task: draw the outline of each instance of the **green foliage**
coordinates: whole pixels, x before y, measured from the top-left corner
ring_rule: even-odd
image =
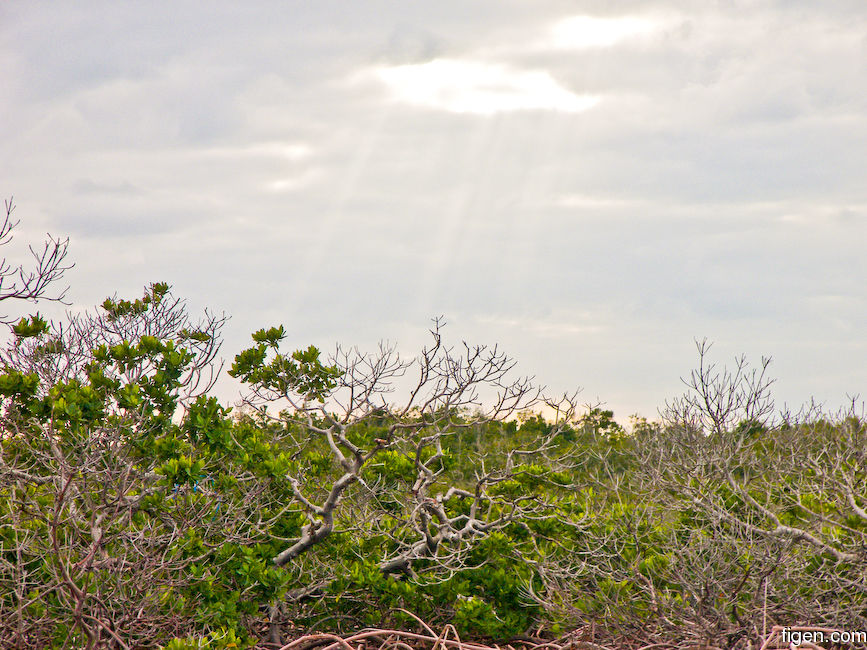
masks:
[[[152,329],[124,330],[124,337],[97,336],[77,372],[47,376],[42,369],[60,362],[70,349],[38,314],[16,323],[0,382],[0,631],[23,647],[86,646],[90,637],[111,643],[98,621],[111,620],[130,647],[229,649],[255,647],[273,611],[301,626],[415,625],[403,608],[436,625],[452,622],[462,635],[503,641],[541,626],[553,634],[585,624],[649,634],[663,625],[713,624],[719,630],[754,629],[761,613],[783,623],[794,603],[808,603],[817,617],[844,610],[854,623],[867,618],[867,600],[854,577],[865,569],[859,553],[867,538],[863,515],[865,426],[858,417],[774,427],[750,418],[707,437],[676,438],[686,430],[636,419],[628,434],[610,411],[594,408],[565,426],[530,413],[504,423],[459,409],[396,412],[373,408],[350,422],[329,411],[329,399],[347,377],[339,367],[323,362],[316,347],[280,353],[286,334],[281,326],[253,333],[254,346],[237,355],[229,373],[266,397],[299,397],[310,409],[237,414],[210,395],[182,400],[184,378],[214,334],[179,320],[176,329],[155,336]],[[170,299],[168,284],[156,283],[137,300],[106,299],[104,328],[150,318]],[[280,568],[273,559],[326,521],[324,512],[339,480],[348,477],[328,519],[330,534]],[[815,458],[831,460],[784,472],[793,448],[817,451]],[[778,525],[805,531],[821,544],[774,536]],[[388,569],[388,559],[413,551],[404,565]],[[25,348],[33,365],[10,363]],[[857,508],[847,508],[842,489],[849,489]],[[515,453],[544,439],[544,450]],[[650,468],[669,482],[648,483]]]
[[[22,318],[16,325],[12,326],[12,333],[19,339],[23,339],[40,336],[47,333],[49,328],[47,323],[38,313],[27,318]]]
[[[260,389],[273,391],[282,396],[287,396],[291,393],[296,393],[308,399],[323,401],[335,386],[340,373],[336,367],[324,365],[320,360],[320,351],[312,345],[305,350],[297,350],[289,356],[279,353],[279,344],[285,337],[284,328],[280,326],[259,330],[252,335],[253,340],[259,345],[242,351],[237,356],[228,374]],[[274,356],[266,363],[269,351]]]
[[[232,436],[233,423],[228,417],[232,410],[231,408],[223,408],[214,397],[201,396],[189,406],[182,426],[182,430],[192,444],[202,443],[212,452],[228,452],[235,448],[235,442]]]
[[[163,646],[161,650],[242,650],[256,645],[254,641],[245,639],[237,635],[235,630],[223,628],[209,634],[205,637],[190,636],[183,639],[173,639]]]
[[[38,376],[34,373],[25,374],[18,370],[10,370],[0,375],[0,395],[14,398],[20,401],[26,401],[34,396],[38,388],[39,381]]]
[[[145,313],[151,305],[159,305],[169,291],[170,287],[167,283],[158,282],[151,285],[149,289],[141,299],[129,300],[108,298],[102,303],[102,307],[107,313],[109,321],[113,322],[125,317],[135,316],[139,316]]]

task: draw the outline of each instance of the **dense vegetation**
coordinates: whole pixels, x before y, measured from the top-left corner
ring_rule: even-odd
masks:
[[[441,324],[435,321],[430,345],[408,362],[385,346],[371,354],[339,349],[327,359],[313,347],[285,353],[283,328],[260,329],[227,371],[249,387],[244,406],[235,412],[210,395],[224,319],[210,314],[195,322],[166,284],[154,284],[135,300],[107,299],[97,311],[50,324],[37,315],[11,323],[8,343],[0,353],[0,639],[3,647],[275,647],[300,629],[339,631],[374,625],[415,626],[409,611],[432,624],[451,621],[462,633],[501,641],[529,633],[554,636],[584,624],[624,642],[691,638],[729,648],[757,640],[770,625],[823,624],[867,629],[867,425],[853,413],[774,414],[765,362],[754,372],[741,360],[731,371],[709,365],[708,345],[699,345],[699,365],[684,396],[668,404],[659,423],[636,420],[628,433],[604,409],[578,407],[574,396],[547,398],[527,379],[511,377],[512,361],[495,348],[445,344]],[[401,377],[414,379],[402,402],[390,390]]]

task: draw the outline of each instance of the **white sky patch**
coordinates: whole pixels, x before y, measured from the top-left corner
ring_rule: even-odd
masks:
[[[254,157],[279,158],[294,162],[302,160],[311,156],[313,149],[309,145],[301,143],[291,143],[275,141],[236,147],[217,147],[195,150],[195,154],[223,158]]]
[[[388,86],[397,101],[451,112],[489,115],[501,112],[528,110],[545,110],[574,113],[590,109],[599,102],[599,97],[572,93],[557,83],[547,71],[528,71],[516,70],[503,65],[447,59],[436,59],[427,63],[378,68],[375,75]]]
[[[295,192],[308,186],[315,181],[321,176],[321,170],[317,169],[313,169],[304,172],[296,177],[289,177],[276,180],[266,183],[263,188],[270,192],[277,193]]]
[[[560,197],[553,202],[554,206],[569,208],[614,208],[637,207],[647,202],[627,198],[596,196],[584,194],[569,194]]]
[[[550,338],[571,337],[577,335],[597,334],[604,329],[602,324],[594,324],[594,319],[598,322],[600,315],[592,316],[588,314],[573,314],[571,318],[566,319],[560,318],[541,319],[537,318],[513,318],[484,315],[477,317],[477,322],[487,325],[494,325],[501,327],[518,329],[527,332],[531,332],[536,336]]]
[[[573,16],[557,22],[552,28],[547,44],[554,47],[566,49],[597,48],[611,47],[623,41],[649,35],[659,30],[663,25],[663,21],[630,16],[614,18],[607,18],[588,16]]]

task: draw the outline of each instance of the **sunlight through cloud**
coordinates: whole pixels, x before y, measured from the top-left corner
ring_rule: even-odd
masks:
[[[496,64],[444,59],[436,59],[426,63],[379,68],[374,74],[388,86],[397,101],[451,112],[489,115],[494,113],[527,110],[545,110],[565,112],[581,112],[594,106],[600,101],[597,96],[577,95],[560,86],[547,71],[520,71]]]

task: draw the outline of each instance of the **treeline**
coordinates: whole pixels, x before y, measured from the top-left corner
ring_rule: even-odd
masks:
[[[415,615],[433,625],[452,622],[462,634],[502,641],[531,634],[552,637],[589,625],[597,641],[640,644],[689,640],[724,647],[753,647],[771,626],[804,624],[867,628],[867,425],[854,411],[832,416],[821,412],[775,413],[765,360],[754,371],[741,359],[730,369],[713,366],[704,343],[686,395],[667,404],[659,423],[636,420],[627,432],[603,409],[580,406],[575,395],[548,397],[527,378],[513,377],[513,361],[496,348],[446,343],[441,323],[435,320],[429,345],[409,360],[385,345],[371,353],[339,348],[327,358],[314,347],[286,352],[282,327],[259,330],[227,371],[247,388],[243,407],[233,410],[208,394],[216,377],[223,316],[192,317],[166,284],[153,284],[137,299],[108,298],[99,309],[52,324],[34,315],[11,325],[8,343],[0,352],[0,639],[4,648],[277,647],[303,630],[344,631],[369,626],[416,627]],[[410,377],[412,388],[400,399],[393,387]]]

